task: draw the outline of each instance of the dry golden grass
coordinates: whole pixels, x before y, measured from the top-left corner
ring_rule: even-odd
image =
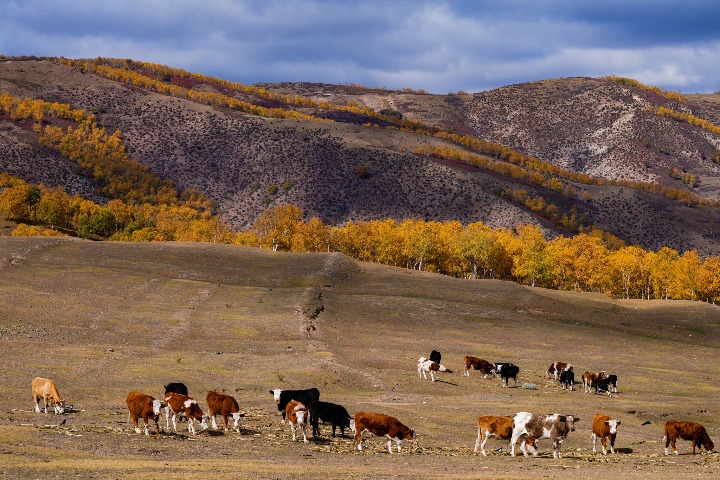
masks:
[[[680,457],[662,456],[662,424],[671,417],[702,422],[716,442],[720,442],[720,388],[717,383],[720,313],[715,306],[686,302],[622,302],[597,295],[548,291],[495,281],[468,281],[355,262],[335,254],[285,254],[223,245],[94,243],[72,239],[2,238],[0,242],[0,345],[3,385],[0,397],[0,478],[66,477],[101,478],[156,478],[179,474],[195,478],[468,478],[587,477],[652,478],[720,476],[718,454],[689,456],[689,442],[679,443]],[[388,456],[383,439],[365,438],[365,452],[357,453],[348,437],[293,444],[268,391],[272,388],[302,388],[317,385],[323,400],[344,404],[350,412],[368,410],[392,414],[417,431],[418,439],[399,455]],[[158,440],[133,433],[123,401],[129,391],[138,390],[159,397],[169,381],[183,381],[205,409],[205,392],[216,388],[236,396],[244,413],[241,434],[207,431],[190,438],[183,422],[177,435],[164,432]],[[508,457],[506,441],[489,440],[489,457],[473,457],[476,417],[482,414],[512,414],[519,411],[573,413],[582,419],[563,445],[564,459],[552,459],[548,440],[542,440],[540,458]],[[619,375],[619,394],[611,398],[576,391],[563,393],[555,382],[544,379],[544,371],[554,359],[572,362],[576,372],[604,369]],[[462,357],[467,354],[516,363],[521,368],[520,383],[535,384],[537,389],[501,388],[499,380],[462,377]],[[29,385],[34,375],[54,378],[73,410],[63,416],[34,414]],[[622,420],[615,455],[602,458],[591,453],[590,419],[600,411]],[[434,383],[416,378],[416,359],[436,348],[442,352],[444,364],[455,371]],[[324,310],[314,321],[301,317],[309,288],[321,290]]]

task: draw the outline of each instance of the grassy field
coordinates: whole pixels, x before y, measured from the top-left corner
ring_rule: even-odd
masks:
[[[691,455],[689,442],[679,442],[680,456],[663,456],[662,424],[670,418],[703,422],[714,441],[720,443],[720,388],[717,375],[720,365],[720,311],[716,306],[687,302],[616,301],[600,295],[549,291],[495,281],[466,281],[424,273],[354,262],[338,254],[287,254],[223,245],[94,243],[80,240],[2,237],[0,247],[0,478],[156,478],[179,475],[195,478],[524,478],[531,477],[720,478],[720,454]],[[393,415],[416,431],[418,441],[404,445],[402,455],[387,455],[386,441],[374,437],[364,440],[364,452],[357,452],[350,437],[332,438],[324,426],[325,436],[307,445],[292,442],[268,391],[273,388],[303,388],[317,386],[323,400],[343,404],[350,411],[377,411]],[[205,411],[205,393],[214,388],[236,396],[244,415],[241,434],[209,431],[190,437],[183,422],[177,435],[164,430],[159,439],[134,434],[123,399],[133,389],[160,397],[165,383],[182,380]],[[521,411],[573,414],[581,419],[562,447],[565,458],[553,460],[549,440],[541,440],[538,458],[509,457],[506,441],[489,440],[489,457],[473,457],[476,417],[483,414],[508,415]],[[575,372],[605,370],[619,375],[619,395],[612,397],[562,391],[557,383],[544,378],[544,370],[555,359],[573,363]],[[467,354],[520,365],[520,383],[537,388],[501,388],[500,380],[462,377],[462,357]],[[73,409],[64,415],[35,414],[29,384],[34,376],[52,377]],[[621,420],[615,455],[593,457],[589,421],[600,411]],[[455,371],[434,382],[417,379],[416,360],[434,349],[442,351],[444,364]]]

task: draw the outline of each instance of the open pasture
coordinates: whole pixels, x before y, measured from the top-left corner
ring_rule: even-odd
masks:
[[[698,302],[618,301],[594,294],[547,291],[499,281],[470,281],[352,261],[338,254],[285,254],[225,245],[173,243],[135,244],[58,239],[0,237],[0,478],[155,478],[178,474],[196,478],[527,478],[531,477],[720,478],[720,454],[692,455],[690,442],[678,441],[679,456],[664,457],[662,439],[665,420],[677,419],[701,422],[720,446],[720,309]],[[366,436],[358,453],[349,437],[330,438],[330,425],[321,425],[322,439],[293,443],[289,427],[282,424],[269,389],[314,387],[320,389],[320,400],[342,404],[350,411],[374,411],[393,415],[416,432],[417,442],[403,444],[403,453],[387,455],[387,439]],[[208,430],[191,437],[184,422],[175,434],[167,432],[163,415],[160,439],[135,434],[124,403],[129,391],[140,391],[160,399],[165,383],[183,381],[206,413],[205,396],[208,390],[224,391],[239,400],[241,433]],[[507,441],[488,440],[488,457],[473,456],[478,415],[511,415],[519,411],[571,414],[581,418],[562,446],[563,458],[553,459],[549,439],[541,440],[538,458],[509,457]],[[465,354],[520,366],[518,388],[501,388],[500,379],[484,379],[474,370],[468,379],[462,373]],[[70,408],[62,415],[35,413],[29,384],[35,376],[53,378]],[[592,455],[591,420],[599,412],[621,420],[613,456]],[[580,375],[586,370],[618,374],[618,395],[611,397],[582,393]],[[455,373],[440,373],[438,382],[417,378],[417,359],[435,349],[442,353],[442,363]],[[563,392],[558,382],[544,377],[547,367],[556,359],[574,364],[576,390]]]

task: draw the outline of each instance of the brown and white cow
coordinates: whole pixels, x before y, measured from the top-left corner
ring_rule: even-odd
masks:
[[[362,452],[362,435],[367,431],[374,435],[388,437],[388,451],[392,455],[392,441],[396,443],[398,452],[401,452],[401,444],[402,440],[414,441],[414,431],[403,424],[396,418],[388,415],[370,412],[356,412],[350,426],[351,430],[355,433],[354,441],[358,446],[358,450]]]
[[[592,389],[594,388],[596,392],[601,380],[606,377],[606,371],[601,371],[597,373],[586,371],[583,374],[583,388],[586,393],[592,393]]]
[[[129,412],[129,418],[134,424],[136,433],[141,433],[138,422],[138,419],[142,418],[144,422],[144,431],[145,435],[149,435],[148,427],[150,418],[154,420],[156,431],[156,437],[159,437],[159,427],[158,420],[162,410],[165,406],[162,401],[153,397],[140,392],[130,392],[126,398],[126,402]]]
[[[546,378],[553,376],[556,381],[559,380],[559,376],[561,372],[566,371],[572,371],[573,367],[571,364],[563,362],[557,361],[551,364],[548,368],[546,372]]]
[[[239,433],[239,421],[241,416],[239,406],[235,398],[216,391],[208,391],[206,398],[208,409],[208,415],[212,422],[212,427],[217,431],[218,427],[215,416],[219,414],[223,419],[225,431],[228,431],[228,417],[233,416],[233,429]]]
[[[309,422],[309,415],[308,408],[302,403],[296,400],[291,400],[286,407],[286,417],[290,425],[293,437],[293,441],[297,441],[296,433],[296,429],[300,428],[303,435],[304,443],[308,443],[307,434],[307,426]]]
[[[489,374],[494,376],[496,365],[484,359],[468,355],[464,357],[465,366],[464,369],[464,375],[470,377],[470,369],[479,370],[483,376],[483,378],[487,378]]]
[[[35,405],[35,412],[40,413],[39,400],[42,398],[44,402],[44,413],[48,413],[47,410],[49,402],[52,402],[56,414],[63,414],[65,409],[65,400],[61,398],[55,383],[53,380],[40,377],[37,377],[32,380],[31,385],[33,398]]]
[[[526,435],[537,440],[544,438],[550,438],[554,449],[553,454],[554,458],[561,458],[560,446],[570,432],[575,430],[574,423],[580,419],[572,415],[562,415],[558,414],[546,415],[539,415],[526,412],[520,412],[513,417],[513,431],[510,444],[511,451],[511,455],[515,457],[515,444],[522,435]],[[528,456],[524,442],[520,445],[524,455]],[[532,454],[537,456],[537,450]]]
[[[714,445],[705,428],[700,424],[694,422],[670,420],[665,425],[665,434],[663,438],[665,445],[664,453],[668,456],[668,446],[671,445],[674,453],[678,454],[676,447],[676,438],[692,441],[693,453],[694,455],[697,446],[701,454],[704,447],[708,452],[714,450]]]
[[[169,429],[169,420],[172,415],[173,431],[177,433],[177,425],[176,418],[179,413],[183,413],[188,421],[188,431],[193,435],[196,433],[194,425],[195,419],[199,422],[202,429],[208,429],[208,422],[207,418],[203,413],[197,401],[186,395],[171,392],[167,394],[165,398],[166,410],[166,428]]]
[[[602,451],[603,455],[606,455],[606,451],[607,439],[610,438],[610,449],[611,453],[614,453],[614,445],[617,433],[617,428],[621,423],[621,421],[612,419],[608,415],[602,414],[595,414],[597,415],[593,418],[592,429],[593,454],[597,454],[596,445],[597,438],[600,437],[602,446]]]
[[[485,415],[477,418],[478,435],[475,446],[474,453],[476,456],[480,447],[483,456],[486,456],[485,445],[490,437],[494,437],[501,439],[509,440],[512,436],[513,426],[513,416],[497,416]],[[536,452],[536,442],[532,437],[522,436],[518,439],[522,440]]]
[[[435,372],[441,372],[454,373],[443,365],[427,359],[424,357],[420,357],[418,361],[418,374],[419,378],[423,378],[427,379],[426,373],[430,373],[431,379],[434,383],[435,379]]]

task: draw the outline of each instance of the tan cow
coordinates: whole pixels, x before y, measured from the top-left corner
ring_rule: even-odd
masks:
[[[485,445],[490,437],[509,440],[512,436],[513,426],[513,416],[495,416],[487,415],[478,417],[477,423],[478,431],[478,435],[475,446],[474,453],[476,456],[480,447],[483,456],[486,456]],[[522,440],[536,452],[536,443],[533,437],[525,436],[520,436],[517,441]]]
[[[607,438],[610,438],[610,449],[611,453],[614,453],[614,445],[617,433],[617,428],[621,423],[621,421],[612,419],[608,416],[604,414],[597,414],[594,418],[592,424],[592,430],[593,454],[597,454],[596,445],[597,438],[600,437],[602,445],[602,451],[603,455],[606,455]]]
[[[220,393],[216,391],[208,391],[206,399],[208,407],[208,414],[212,422],[212,426],[216,431],[218,428],[215,417],[218,414],[222,416],[224,424],[225,431],[228,431],[228,426],[229,422],[228,417],[232,415],[234,424],[233,428],[237,432],[239,432],[239,420],[241,415],[239,410],[239,406],[234,397]]]
[[[47,409],[49,402],[53,402],[55,414],[63,414],[65,409],[65,400],[61,398],[54,381],[52,380],[40,377],[36,377],[31,381],[32,393],[35,404],[35,412],[40,413],[39,401],[42,397],[44,401],[44,413],[48,413]]]
[[[162,401],[153,397],[140,392],[130,392],[126,398],[126,402],[129,412],[129,417],[134,423],[136,433],[141,433],[138,422],[138,419],[142,418],[144,422],[144,431],[145,435],[149,435],[148,427],[150,417],[154,420],[156,431],[156,438],[159,437],[159,427],[158,420],[162,410],[165,406]]]
[[[470,369],[479,370],[485,379],[490,375],[494,375],[495,373],[496,365],[484,359],[468,355],[464,357],[465,366],[464,369],[464,375],[470,377]]]
[[[302,403],[296,400],[291,400],[286,407],[286,417],[290,425],[293,437],[293,441],[297,441],[296,432],[297,428],[301,429],[303,435],[304,443],[309,443],[307,436],[307,426],[309,422],[309,415],[307,407]]]
[[[358,444],[358,451],[362,451],[362,434],[367,431],[377,436],[383,436],[388,438],[388,451],[392,455],[392,441],[396,443],[398,452],[401,452],[401,444],[402,440],[414,441],[414,431],[403,424],[396,418],[385,414],[366,412],[356,412],[350,426],[351,430],[355,433],[354,441]]]
[[[678,438],[692,441],[693,454],[696,454],[696,446],[702,454],[703,446],[708,452],[714,450],[714,445],[706,430],[701,424],[693,422],[670,420],[665,424],[665,434],[663,438],[665,445],[664,453],[668,456],[668,446],[671,445],[674,453],[677,455],[676,440]]]

